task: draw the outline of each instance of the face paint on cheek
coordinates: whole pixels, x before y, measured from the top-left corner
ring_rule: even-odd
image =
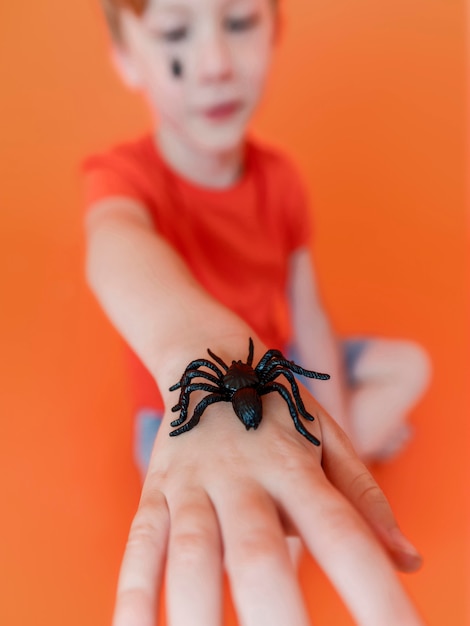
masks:
[[[171,62],[171,71],[172,75],[176,78],[181,78],[183,73],[183,70],[181,62],[177,59],[173,59]]]

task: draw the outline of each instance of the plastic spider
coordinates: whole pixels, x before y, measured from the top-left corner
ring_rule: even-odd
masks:
[[[173,412],[180,411],[180,417],[171,423],[171,427],[180,427],[170,432],[170,436],[177,436],[191,429],[197,425],[205,409],[211,404],[222,401],[231,402],[235,413],[245,426],[247,430],[251,428],[257,429],[262,419],[262,396],[272,392],[278,392],[286,402],[297,431],[315,445],[320,446],[320,441],[305,429],[299,418],[299,414],[311,422],[315,418],[308,413],[303,403],[294,374],[298,374],[311,378],[325,380],[330,379],[329,375],[307,370],[286,359],[279,350],[268,350],[255,368],[252,367],[254,348],[253,341],[249,337],[249,350],[247,362],[235,361],[229,366],[208,348],[208,353],[218,365],[207,359],[197,359],[188,364],[179,382],[170,387],[170,391],[181,389],[178,403],[172,408]],[[193,391],[206,391],[210,393],[197,404],[189,421],[184,424],[187,418],[190,396]],[[285,376],[290,385],[290,392],[285,385],[274,381],[281,375]],[[191,382],[196,378],[202,378],[209,382]],[[204,367],[210,369],[214,374],[198,369]]]

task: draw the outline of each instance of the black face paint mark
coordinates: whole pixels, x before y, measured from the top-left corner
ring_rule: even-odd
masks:
[[[182,77],[182,72],[183,70],[181,62],[177,59],[173,59],[171,63],[171,71],[174,77],[178,78]]]

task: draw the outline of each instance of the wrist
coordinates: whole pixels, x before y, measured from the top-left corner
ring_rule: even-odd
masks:
[[[230,366],[233,360],[246,361],[248,350],[249,336],[253,339],[255,346],[255,355],[261,356],[266,349],[252,330],[244,324],[240,324],[236,327],[219,328],[215,333],[213,329],[205,328],[198,329],[183,341],[175,342],[158,351],[158,355],[152,373],[158,384],[166,407],[174,403],[175,395],[168,389],[180,380],[188,364],[194,360],[205,359],[212,360],[208,353],[208,348]]]

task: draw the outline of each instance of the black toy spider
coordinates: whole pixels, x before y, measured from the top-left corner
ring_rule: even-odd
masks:
[[[304,369],[292,361],[287,360],[279,350],[268,350],[255,368],[252,367],[254,348],[253,341],[249,337],[249,350],[247,362],[233,361],[229,368],[223,360],[208,349],[208,354],[222,367],[223,371],[214,363],[206,359],[194,360],[187,366],[179,382],[170,387],[170,391],[181,389],[178,403],[172,408],[173,412],[180,411],[180,417],[171,423],[171,427],[180,427],[170,432],[170,436],[177,436],[191,429],[197,425],[204,410],[211,404],[222,401],[231,402],[236,414],[245,426],[247,430],[251,428],[257,429],[262,419],[262,405],[261,396],[275,391],[279,393],[286,401],[297,431],[318,447],[321,442],[305,429],[299,418],[299,412],[306,420],[313,421],[314,417],[306,411],[293,373],[316,379],[327,380],[331,376]],[[192,416],[186,424],[190,395],[195,390],[211,392],[196,405]],[[274,381],[280,374],[284,376],[290,384],[292,394],[283,384]],[[190,382],[197,377],[202,378],[210,382]],[[215,374],[199,370],[200,366],[212,370]]]

